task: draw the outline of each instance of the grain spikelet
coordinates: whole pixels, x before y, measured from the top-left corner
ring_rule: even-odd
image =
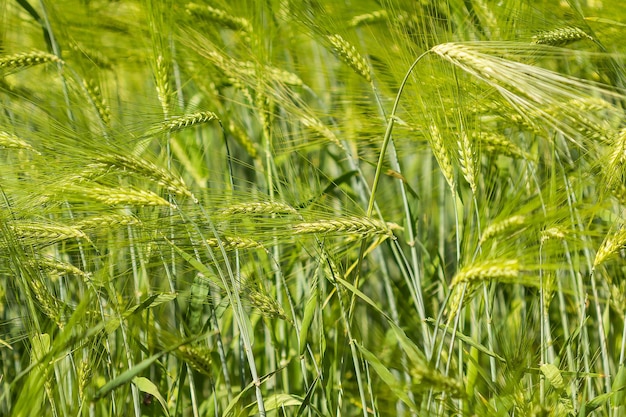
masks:
[[[99,51],[91,48],[89,48],[82,44],[77,42],[69,42],[69,48],[73,51],[80,54],[84,55],[88,60],[100,68],[109,70],[113,69],[113,65],[110,59],[103,54]]]
[[[625,171],[624,168],[626,160],[626,128],[620,130],[618,134],[614,137],[613,142],[610,147],[610,151],[607,162],[604,166],[605,174],[605,184],[607,189],[611,190],[615,188],[616,184],[623,180]]]
[[[621,228],[614,232],[607,235],[598,250],[595,257],[593,264],[594,268],[609,259],[617,253],[620,249],[626,245],[626,228]]]
[[[571,26],[564,27],[542,32],[532,37],[532,44],[539,44],[555,46],[564,46],[580,40],[586,39],[594,41],[593,37],[592,37],[580,28]]]
[[[567,230],[557,226],[547,228],[541,232],[541,236],[540,238],[542,243],[547,241],[551,239],[558,240],[563,240],[566,238]]]
[[[95,216],[82,219],[74,223],[74,226],[82,230],[102,230],[100,229],[108,230],[112,228],[130,225],[136,225],[141,223],[140,220],[133,216],[118,214],[107,215]]]
[[[244,86],[245,84],[256,83],[259,77],[258,74],[262,74],[262,77],[278,83],[293,86],[302,86],[303,82],[301,78],[293,73],[282,69],[267,65],[263,65],[248,61],[240,61],[223,55],[215,51],[207,51],[203,54],[214,63],[230,80],[234,81],[234,85]],[[239,80],[246,80],[250,82],[242,84]]]
[[[110,124],[111,114],[110,109],[106,101],[102,95],[100,88],[97,83],[93,80],[83,80],[83,85],[88,96],[103,123],[108,126]]]
[[[35,152],[39,154],[32,146],[25,141],[15,135],[9,133],[4,131],[0,131],[0,146],[7,148],[20,149],[24,149]]]
[[[208,111],[203,111],[185,115],[176,117],[172,117],[161,125],[161,130],[173,132],[190,127],[209,122],[213,120],[219,120],[216,114],[212,112]]]
[[[473,132],[473,138],[479,142],[480,149],[488,153],[506,156],[516,158],[530,160],[534,159],[532,155],[526,152],[502,135],[493,133],[479,132]]]
[[[81,190],[83,194],[95,200],[111,206],[127,205],[136,206],[163,206],[176,208],[176,206],[162,198],[153,192],[148,190],[140,190],[132,188],[124,188],[122,187],[116,188],[94,187],[90,187]]]
[[[468,282],[469,283],[474,282],[478,283],[484,281],[489,281],[493,280],[501,282],[512,283],[518,283],[520,275],[520,269],[519,262],[514,259],[512,260],[493,260],[474,263],[458,271],[452,280],[451,287],[454,287],[462,283]]]
[[[38,268],[44,269],[49,273],[59,276],[67,275],[69,274],[86,279],[90,279],[91,275],[90,273],[85,272],[78,268],[68,263],[59,261],[54,259],[45,258],[41,258],[32,264]]]
[[[328,35],[327,37],[330,42],[342,61],[352,68],[355,72],[363,77],[366,81],[371,82],[371,76],[369,68],[366,61],[360,54],[355,47],[338,34],[333,35]]]
[[[96,158],[97,162],[103,165],[103,169],[115,168],[125,172],[132,172],[149,179],[166,188],[167,190],[183,196],[192,197],[192,194],[185,184],[182,178],[175,176],[168,171],[160,167],[153,163],[134,155],[109,154]]]
[[[170,83],[170,63],[165,59],[163,55],[158,55],[156,59],[155,77],[157,96],[163,110],[163,115],[169,115],[171,96],[172,95]]]
[[[182,354],[182,359],[190,365],[196,371],[208,376],[212,376],[212,367],[211,352],[208,348],[198,345],[194,346],[186,345],[178,347],[178,351]]]
[[[429,140],[434,155],[446,180],[448,183],[453,193],[456,193],[456,182],[454,176],[454,171],[451,159],[447,149],[444,144],[443,138],[440,133],[435,123],[431,121],[429,128],[430,133]]]
[[[415,364],[408,370],[413,378],[413,382],[415,385],[415,389],[422,390],[432,389],[436,391],[442,391],[447,392],[453,395],[459,395],[462,391],[462,384],[452,378],[445,376],[439,371],[430,368],[424,364]]]
[[[62,63],[64,62],[55,55],[39,51],[32,51],[34,52],[22,53],[0,57],[0,69],[13,69],[26,68],[31,66],[53,62],[56,63]]]
[[[279,202],[258,202],[254,203],[245,203],[235,204],[224,208],[218,211],[217,214],[223,216],[246,215],[278,214],[297,214],[297,212],[294,208],[287,204]]]
[[[463,130],[460,135],[460,138],[457,143],[459,154],[459,160],[461,168],[461,171],[464,177],[469,184],[473,194],[476,195],[477,191],[477,186],[476,182],[478,177],[478,160],[476,151],[466,132]]]
[[[252,306],[254,307],[264,316],[271,319],[278,318],[291,323],[291,320],[286,314],[282,307],[272,298],[265,294],[253,289],[248,289],[246,296]]]
[[[249,21],[245,18],[233,16],[224,10],[215,8],[207,5],[200,5],[193,3],[189,3],[184,7],[189,15],[205,18],[218,23],[230,29],[237,31],[242,31],[248,34],[251,34],[253,30]]]
[[[219,241],[215,238],[206,239],[206,243],[210,246],[215,248],[220,247],[220,242],[226,250],[244,249],[248,249],[263,248],[263,243],[248,238],[236,237],[220,237]]]
[[[232,136],[246,151],[250,157],[254,159],[258,157],[258,153],[257,146],[244,131],[240,128],[230,119],[227,128],[228,131]],[[249,101],[252,102],[251,96]]]
[[[381,9],[383,10],[379,10],[369,13],[355,16],[349,21],[348,25],[353,28],[360,26],[364,24],[370,24],[377,23],[385,21],[388,15],[387,10]]]
[[[510,231],[524,225],[526,218],[520,215],[515,215],[498,222],[492,224],[485,228],[480,240],[481,244],[490,239],[494,237]]]
[[[49,224],[21,221],[9,225],[16,237],[22,240],[26,243],[49,244],[70,239],[88,239],[86,235],[77,227],[61,225],[55,225]]]
[[[50,293],[48,289],[39,280],[35,279],[30,281],[30,285],[33,293],[39,304],[41,311],[61,329],[63,328],[64,324],[61,316],[62,308],[66,306],[56,297]]]
[[[393,236],[392,230],[400,227],[392,223],[384,223],[377,220],[364,217],[352,217],[348,218],[335,220],[323,220],[312,222],[305,222],[292,225],[291,229],[292,233],[297,235],[302,234],[355,234],[367,236],[370,235],[382,235]]]
[[[332,131],[319,120],[317,118],[307,115],[301,115],[299,119],[302,124],[307,127],[311,129],[337,146],[341,149],[346,149],[343,145]]]

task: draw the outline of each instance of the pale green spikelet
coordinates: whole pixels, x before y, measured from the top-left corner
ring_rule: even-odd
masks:
[[[353,69],[356,73],[360,75],[368,82],[372,82],[369,66],[365,60],[353,45],[348,42],[341,36],[337,34],[332,35],[328,35],[327,38],[341,59],[345,63]]]
[[[0,69],[19,69],[47,63],[62,63],[64,62],[55,55],[49,53],[38,51],[33,51],[26,53],[22,53],[0,57]]]
[[[622,227],[616,231],[608,234],[597,251],[594,259],[593,266],[594,268],[601,264],[615,255],[622,248],[626,245],[626,228]]]
[[[99,51],[92,48],[87,47],[81,43],[74,41],[70,41],[69,46],[70,50],[78,54],[82,55],[93,64],[102,69],[111,70],[113,69],[113,64],[109,58]]]
[[[82,194],[102,203],[111,206],[129,205],[134,206],[163,206],[172,208],[176,208],[176,206],[149,190],[141,190],[133,188],[121,187],[107,187],[94,186],[79,190]]]
[[[133,216],[121,214],[111,214],[107,215],[103,215],[87,217],[75,222],[74,226],[84,231],[95,230],[109,230],[112,228],[130,225],[136,225],[141,224],[141,221],[137,218]]]
[[[514,259],[509,259],[501,260],[493,260],[477,262],[461,269],[456,274],[452,280],[450,285],[453,287],[466,282],[475,282],[494,281],[510,283],[520,283],[520,266],[518,260]]]
[[[247,288],[246,297],[252,306],[254,307],[264,316],[271,319],[278,318],[291,323],[291,319],[286,314],[282,307],[278,304],[276,300],[261,292],[251,288]]]
[[[132,172],[151,180],[164,187],[169,191],[183,196],[192,197],[192,193],[188,188],[181,177],[177,177],[170,172],[143,158],[132,154],[126,155],[111,153],[96,158],[97,163],[102,165],[102,169],[106,171],[111,168],[115,168],[123,172]]]
[[[221,245],[227,250],[244,249],[254,249],[263,248],[263,244],[259,242],[252,239],[240,237],[220,237],[220,239],[212,238],[206,239],[207,244],[212,247],[217,248]]]
[[[97,83],[93,80],[83,80],[83,85],[87,94],[95,109],[100,119],[105,126],[109,126],[111,119],[111,114],[110,109],[105,99],[102,95],[100,88]]]
[[[542,32],[532,37],[532,43],[535,44],[555,46],[564,46],[577,41],[585,39],[593,41],[593,37],[588,34],[580,28],[572,26],[566,26],[564,27]]]
[[[170,76],[171,66],[170,64],[163,55],[158,55],[156,59],[155,74],[155,79],[157,96],[163,110],[164,115],[169,115],[171,104],[170,102],[172,94],[170,82]]]
[[[56,225],[38,222],[18,221],[9,225],[16,237],[25,243],[36,244],[50,244],[71,239],[88,239],[84,232],[76,227],[63,225]]]
[[[497,133],[479,132],[473,132],[472,135],[474,139],[478,142],[478,145],[482,151],[491,154],[501,155],[513,158],[531,160],[535,159],[530,153],[526,152],[503,135]]]
[[[185,115],[176,117],[172,117],[162,124],[161,128],[166,131],[173,132],[181,130],[187,128],[195,126],[215,120],[219,120],[216,114],[210,111],[203,111]]]
[[[257,146],[244,131],[240,128],[230,119],[226,127],[228,131],[231,135],[246,151],[251,158],[256,159],[258,156],[258,151]],[[250,103],[252,100],[250,97]]]
[[[453,193],[456,193],[456,183],[452,161],[449,152],[445,146],[443,138],[434,122],[432,122],[429,127],[429,133],[430,131],[429,140],[433,153],[445,178]]]
[[[15,135],[4,131],[0,131],[0,146],[6,148],[19,149],[23,149],[35,152],[35,153],[39,154],[39,152],[34,149],[31,145],[22,139]]]
[[[183,360],[192,367],[191,368],[200,373],[208,376],[212,376],[212,366],[211,351],[207,348],[200,345],[183,345],[178,348]]]
[[[349,21],[348,25],[354,28],[366,24],[372,24],[376,23],[383,22],[387,19],[388,14],[385,9],[381,9],[373,12],[355,16]]]
[[[297,212],[294,208],[287,204],[279,202],[252,202],[248,203],[241,203],[232,205],[224,208],[218,211],[217,214],[221,216],[250,215],[277,214],[297,214]]]
[[[226,27],[235,31],[241,31],[251,35],[253,31],[251,23],[245,18],[234,16],[224,10],[212,7],[208,5],[200,5],[193,3],[189,3],[184,7],[188,14],[210,20],[218,23]]]
[[[459,160],[462,174],[470,186],[473,194],[476,195],[477,191],[478,166],[478,159],[476,151],[466,132],[463,130],[460,134],[457,143],[459,155]]]
[[[399,226],[392,223],[386,223],[365,217],[349,217],[351,218],[328,220],[322,220],[311,222],[305,222],[293,224],[291,228],[292,233],[297,235],[304,234],[355,234],[367,236],[374,235],[382,235],[393,236],[392,230],[400,228]]]
[[[518,228],[524,225],[526,221],[526,217],[521,215],[515,215],[494,223],[485,228],[482,235],[480,240],[481,244],[494,237]]]
[[[299,119],[302,124],[307,127],[311,129],[337,146],[341,149],[346,149],[334,133],[318,119],[312,116],[306,115],[301,115]]]

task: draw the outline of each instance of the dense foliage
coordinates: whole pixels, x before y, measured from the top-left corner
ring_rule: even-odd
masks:
[[[625,264],[626,154],[624,45],[626,10],[620,1],[440,0],[198,0],[191,2],[167,0],[1,0],[0,15],[0,415],[103,416],[134,415],[211,416],[275,415],[280,416],[580,415],[619,416],[626,412],[626,273]]]

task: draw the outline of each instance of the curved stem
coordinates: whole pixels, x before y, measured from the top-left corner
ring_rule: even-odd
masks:
[[[400,99],[407,81],[413,70],[423,57],[431,51],[429,50],[420,55],[411,65],[400,85],[389,119],[383,141],[376,169],[375,176],[370,195],[367,212],[367,216],[370,217],[373,211],[376,191],[379,183],[386,150],[390,140],[395,120],[395,114],[396,114]]]

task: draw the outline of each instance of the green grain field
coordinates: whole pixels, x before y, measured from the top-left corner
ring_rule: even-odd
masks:
[[[418,417],[441,416],[626,416],[626,7],[618,0],[175,0],[0,0],[0,416],[186,416]]]

